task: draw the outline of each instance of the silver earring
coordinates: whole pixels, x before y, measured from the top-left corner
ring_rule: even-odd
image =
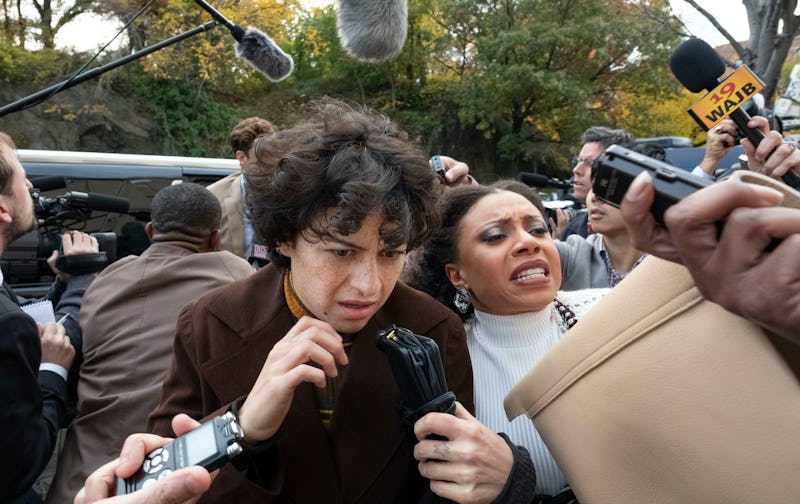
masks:
[[[466,314],[470,306],[471,302],[471,297],[469,291],[464,287],[459,287],[453,299],[453,302],[456,307],[462,314]]]

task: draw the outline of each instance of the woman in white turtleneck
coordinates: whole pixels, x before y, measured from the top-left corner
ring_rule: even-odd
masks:
[[[580,316],[605,294],[608,288],[560,292],[561,268],[558,251],[548,229],[540,199],[531,188],[517,181],[500,181],[488,186],[469,186],[453,189],[445,195],[443,206],[443,226],[425,250],[419,287],[455,310],[465,322],[474,378],[476,419],[491,431],[504,433],[516,447],[510,446],[514,465],[502,488],[503,502],[530,502],[525,495],[512,496],[514,488],[530,484],[514,468],[520,466],[520,446],[528,450],[535,474],[536,495],[555,495],[562,491],[567,483],[533,425],[526,417],[519,417],[509,423],[503,408],[503,400],[506,394],[548,351]],[[456,441],[464,438],[470,422],[477,422],[463,414],[450,419],[437,415],[436,433]],[[481,442],[492,443],[492,438],[481,431],[461,461],[453,455],[448,459],[452,464],[468,465],[469,453],[478,451]],[[431,480],[450,478],[437,463],[439,472]],[[502,466],[509,453],[495,452]],[[491,474],[474,466],[474,474]]]

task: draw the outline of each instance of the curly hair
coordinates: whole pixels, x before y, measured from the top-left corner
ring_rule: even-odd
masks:
[[[398,247],[405,243],[410,250],[423,243],[439,225],[438,192],[434,171],[430,169],[427,155],[408,139],[407,135],[386,117],[368,109],[327,99],[311,104],[319,118],[256,140],[254,154],[243,170],[247,186],[246,203],[248,217],[270,250],[271,259],[278,267],[289,267],[289,259],[276,250],[279,244],[302,236],[309,241],[335,235],[347,236],[358,231],[368,215],[379,211],[386,219],[380,230],[381,239],[390,247]]]
[[[442,225],[426,246],[421,262],[421,274],[415,287],[427,293],[452,310],[464,320],[469,319],[474,312],[471,304],[466,314],[461,312],[452,303],[457,290],[451,283],[446,274],[445,266],[458,260],[457,244],[460,236],[462,221],[471,208],[486,196],[504,191],[514,192],[521,195],[531,202],[544,217],[545,210],[538,193],[526,184],[515,180],[501,179],[489,185],[477,186],[460,186],[445,193],[441,201]]]
[[[251,117],[242,120],[234,126],[229,135],[228,141],[234,153],[238,151],[248,152],[257,138],[263,135],[273,135],[277,130],[270,121],[257,117]]]

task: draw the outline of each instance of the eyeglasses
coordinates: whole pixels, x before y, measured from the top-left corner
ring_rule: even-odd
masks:
[[[576,156],[576,157],[572,159],[572,167],[576,166],[581,163],[585,163],[591,167],[596,160],[596,158],[581,158]]]

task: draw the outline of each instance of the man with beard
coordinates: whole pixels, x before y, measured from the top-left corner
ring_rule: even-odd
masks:
[[[12,292],[4,283],[0,292],[0,363],[0,404],[5,405],[0,412],[0,450],[4,455],[0,464],[0,501],[15,503],[41,502],[31,486],[45,467],[54,449],[58,429],[66,414],[67,398],[66,370],[72,364],[75,352],[62,324],[50,322],[43,326],[37,323],[20,309]],[[33,203],[29,191],[32,186],[17,158],[14,143],[9,136],[0,131],[0,254],[10,242],[36,227]]]

